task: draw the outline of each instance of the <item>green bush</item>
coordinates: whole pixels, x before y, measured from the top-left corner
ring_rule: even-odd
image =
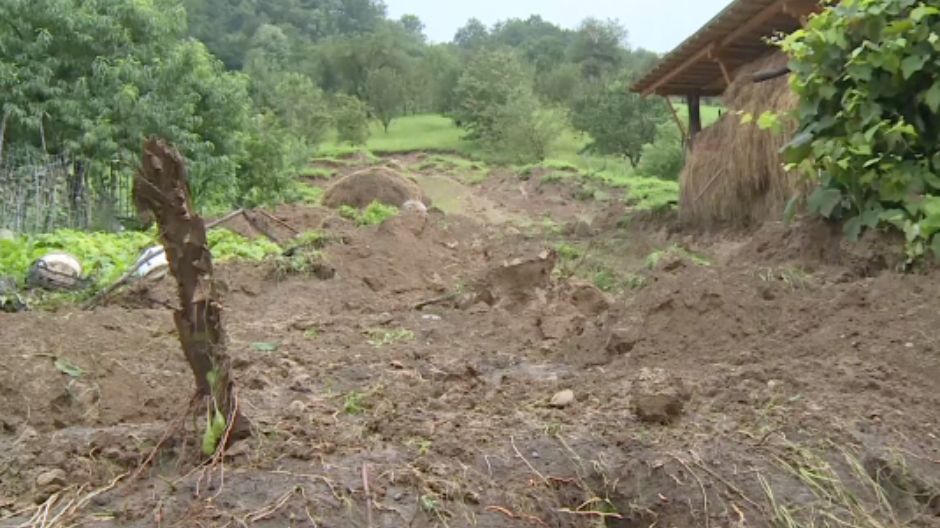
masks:
[[[489,131],[480,139],[500,160],[515,163],[540,162],[546,158],[549,150],[557,140],[561,132],[565,127],[565,117],[560,110],[545,108],[530,91],[520,88],[513,93],[505,104],[492,108],[490,112],[492,125]]]
[[[499,110],[508,104],[521,92],[531,92],[533,84],[534,72],[511,50],[493,50],[480,52],[471,60],[458,80],[455,95],[457,104],[456,119],[468,131],[467,138],[472,139],[492,138],[495,121],[499,116]]]
[[[655,142],[643,146],[641,159],[636,171],[644,176],[677,181],[685,163],[685,149],[682,143],[681,135],[675,123],[671,122],[664,122],[658,125]]]
[[[847,237],[855,239],[867,228],[892,225],[907,234],[907,254],[912,261],[924,255],[930,247],[940,257],[940,92],[940,9],[935,2],[904,0],[863,1],[843,0],[810,20],[807,26],[785,39],[781,45],[791,58],[792,87],[801,100],[797,113],[800,128],[786,150],[787,160],[800,166],[812,179],[818,179],[819,187],[808,199],[810,209],[828,218],[844,221]]]
[[[365,145],[370,134],[367,110],[365,104],[356,97],[341,94],[336,96],[335,105],[336,109],[334,113],[333,118],[339,141],[356,145]]]

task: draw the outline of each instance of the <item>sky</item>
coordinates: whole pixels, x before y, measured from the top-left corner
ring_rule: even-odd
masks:
[[[385,0],[390,17],[397,18],[404,14],[415,14],[426,24],[425,32],[432,42],[450,42],[456,31],[472,17],[476,17],[489,26],[498,21],[509,18],[525,18],[535,13],[563,27],[575,28],[582,19],[589,17],[619,19],[627,29],[631,46],[644,48],[660,53],[669,51],[701,27],[732,0],[449,0]]]

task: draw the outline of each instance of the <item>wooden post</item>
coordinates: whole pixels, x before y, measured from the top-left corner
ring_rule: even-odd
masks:
[[[694,144],[695,138],[702,129],[701,110],[701,98],[699,94],[689,94],[687,97],[687,103],[689,115],[689,132],[690,144]]]
[[[226,343],[221,319],[222,308],[217,298],[212,277],[213,267],[206,236],[206,226],[202,218],[196,214],[191,202],[184,159],[178,152],[161,140],[151,139],[144,146],[142,166],[134,182],[135,203],[148,211],[157,222],[171,274],[177,281],[180,306],[173,315],[184,354],[194,375],[197,395],[209,401],[225,421],[227,438],[215,439],[231,441],[248,435],[248,424],[239,412],[230,371],[231,362],[226,352]],[[224,442],[214,447],[224,448]]]

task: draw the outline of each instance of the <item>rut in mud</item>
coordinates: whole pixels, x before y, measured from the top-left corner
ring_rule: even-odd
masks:
[[[153,465],[135,481],[113,479],[135,470],[185,409],[193,392],[192,377],[177,345],[171,311],[175,291],[169,281],[139,285],[94,312],[1,314],[0,329],[6,347],[0,385],[0,526],[30,525],[38,507],[98,526],[565,527],[812,526],[940,526],[940,391],[938,274],[897,275],[876,242],[849,247],[825,226],[770,226],[745,236],[708,239],[673,233],[652,223],[622,227],[623,207],[615,202],[582,201],[568,184],[496,173],[474,187],[421,168],[419,155],[398,158],[389,170],[409,169],[437,209],[400,215],[376,227],[360,228],[328,209],[285,206],[271,212],[301,230],[323,229],[322,260],[336,275],[267,266],[222,265],[218,270],[233,370],[254,435],[228,451],[222,474],[199,470],[197,436],[190,422],[164,444]],[[53,359],[65,357],[84,372],[73,379],[55,368]],[[602,270],[625,286],[607,294],[596,288]],[[581,256],[569,256],[561,247],[579,247]]]

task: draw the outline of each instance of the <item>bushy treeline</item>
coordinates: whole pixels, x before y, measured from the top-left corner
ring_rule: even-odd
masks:
[[[541,160],[562,131],[571,125],[593,137],[588,149],[601,154],[622,156],[637,165],[665,115],[662,102],[643,100],[625,90],[629,82],[657,58],[652,53],[627,47],[625,30],[617,22],[587,19],[575,30],[564,29],[536,17],[509,20],[490,27],[471,19],[448,44],[428,43],[418,17],[387,18],[384,4],[375,0],[10,0],[0,3],[0,156],[16,151],[68,152],[97,162],[134,168],[143,137],[160,133],[178,144],[190,161],[193,191],[202,205],[249,205],[284,198],[295,192],[293,178],[317,147],[333,133],[338,140],[360,145],[368,139],[370,120],[378,120],[387,130],[400,115],[437,112],[453,117],[469,138],[484,145],[500,159],[525,162]]]

